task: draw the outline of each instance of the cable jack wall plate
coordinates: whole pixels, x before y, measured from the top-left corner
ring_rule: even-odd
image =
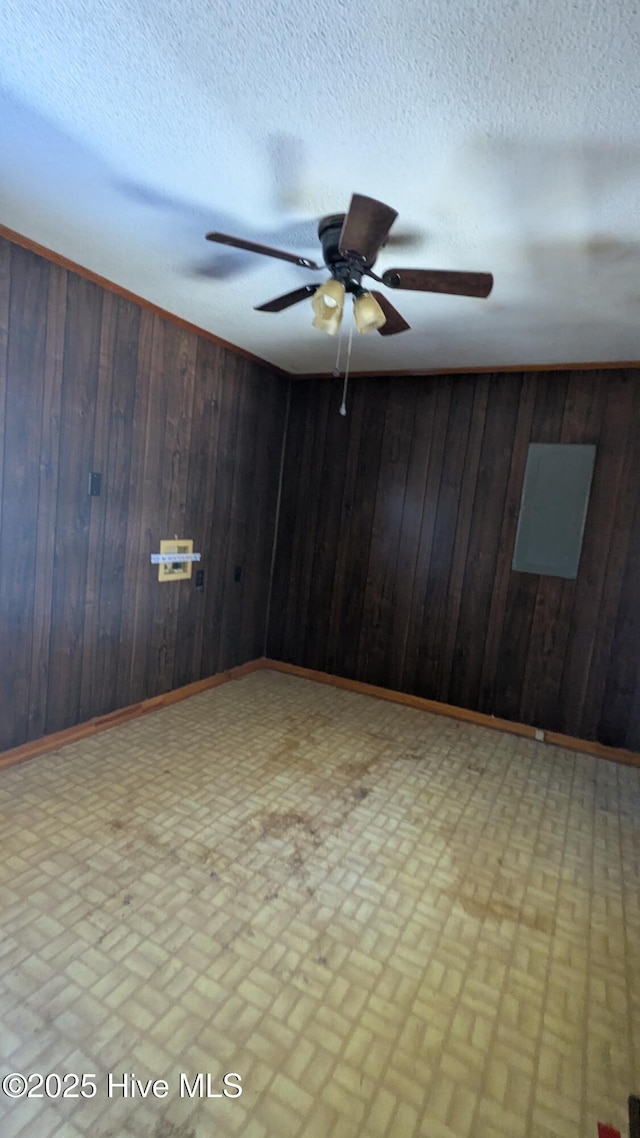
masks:
[[[175,580],[188,579],[192,577],[192,560],[182,562],[161,563],[158,567],[158,580],[162,582]],[[160,554],[193,554],[193,539],[188,539],[160,540]]]

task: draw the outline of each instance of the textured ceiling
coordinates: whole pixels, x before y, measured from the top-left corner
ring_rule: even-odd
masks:
[[[253,312],[253,306],[319,277],[295,266],[206,244],[205,231],[220,229],[318,258],[315,231],[320,215],[345,211],[353,190],[377,197],[399,210],[399,240],[382,251],[377,269],[402,265],[492,271],[496,285],[488,301],[396,292],[388,294],[413,327],[400,337],[354,336],[352,368],[357,371],[640,359],[640,16],[633,0],[596,4],[590,0],[402,0],[398,3],[297,0],[4,0],[0,10],[0,222],[182,317],[292,372],[331,372],[337,341],[312,328],[309,301],[278,315]]]

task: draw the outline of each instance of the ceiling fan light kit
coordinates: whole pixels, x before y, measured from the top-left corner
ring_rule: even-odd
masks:
[[[380,330],[386,322],[386,316],[381,306],[371,292],[363,291],[354,299],[354,318],[358,333],[366,333],[372,331]]]
[[[363,289],[362,278],[368,277],[390,289],[431,292],[480,298],[488,297],[493,286],[493,276],[488,273],[402,268],[387,269],[381,277],[372,271],[379,252],[385,243],[398,213],[384,203],[360,194],[353,194],[348,213],[325,216],[319,223],[318,232],[324,263],[331,276],[322,284],[309,284],[255,307],[259,311],[276,313],[312,296],[313,326],[335,336],[340,328],[347,292],[354,296],[354,321],[359,333],[376,330],[384,337],[409,330],[410,326],[382,293]],[[307,258],[218,232],[207,233],[208,240],[283,260],[314,271],[322,271],[322,266]]]
[[[336,335],[340,327],[342,319],[346,292],[344,284],[333,278],[331,278],[316,290],[311,302],[315,315],[312,322],[313,326],[331,335]]]

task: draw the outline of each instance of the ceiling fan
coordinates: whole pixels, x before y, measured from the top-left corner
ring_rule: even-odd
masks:
[[[354,319],[359,332],[377,331],[382,335],[393,335],[407,330],[411,327],[382,293],[364,288],[361,279],[368,277],[388,288],[442,293],[484,298],[490,294],[494,277],[488,273],[408,268],[387,269],[380,277],[373,272],[373,266],[397,216],[397,211],[382,202],[357,193],[352,196],[348,212],[322,217],[318,227],[324,265],[330,272],[330,278],[322,284],[308,284],[256,307],[256,311],[279,312],[310,297],[315,315],[313,325],[331,334],[336,334],[340,326],[347,292],[354,296]],[[312,271],[323,271],[323,266],[308,258],[215,231],[206,235],[207,240],[287,261]]]

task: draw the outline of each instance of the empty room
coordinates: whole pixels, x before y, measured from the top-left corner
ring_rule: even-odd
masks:
[[[640,16],[628,0],[609,6],[489,0],[367,5],[166,0],[7,0],[0,18],[0,1138],[640,1138]]]

